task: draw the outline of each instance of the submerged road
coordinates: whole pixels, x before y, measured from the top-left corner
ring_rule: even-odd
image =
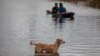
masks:
[[[32,40],[35,42],[43,42],[52,43],[54,42],[56,38],[63,38],[66,42],[66,43],[61,45],[59,49],[59,56],[100,56],[100,10],[91,8],[84,6],[77,5],[69,3],[64,3],[64,5],[67,9],[67,11],[72,11],[76,13],[75,15],[75,19],[74,21],[66,20],[67,21],[63,24],[62,28],[60,28],[53,23],[51,15],[46,15],[46,11],[47,9],[51,9],[54,3],[55,2],[59,2],[57,1],[39,0],[0,0],[0,56],[34,56],[34,47],[33,50],[29,43],[31,39]]]

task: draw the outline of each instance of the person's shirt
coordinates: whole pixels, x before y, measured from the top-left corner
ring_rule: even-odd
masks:
[[[52,13],[58,13],[58,7],[53,7],[52,9]]]
[[[59,13],[66,13],[66,8],[62,7],[59,7],[58,9]]]

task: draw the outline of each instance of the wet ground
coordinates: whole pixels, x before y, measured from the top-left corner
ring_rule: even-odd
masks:
[[[59,51],[59,56],[100,56],[100,10],[91,8],[84,6],[77,5],[69,3],[64,3],[64,5],[70,13],[70,11],[72,11],[76,13],[75,16],[75,20],[73,21],[68,20],[67,18],[66,22],[62,25],[62,28],[59,28],[59,25],[55,25],[52,19],[51,15],[46,15],[46,10],[51,8],[53,6],[54,2],[45,0],[0,0],[0,56],[34,56],[34,47],[32,50],[32,48],[29,44],[30,40],[33,40],[35,42],[43,42],[52,43],[56,40],[55,39],[59,37],[64,39],[66,42],[66,43],[60,46]],[[59,1],[54,1],[57,2]]]

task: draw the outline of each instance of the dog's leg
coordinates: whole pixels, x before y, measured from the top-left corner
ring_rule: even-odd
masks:
[[[36,51],[38,50],[35,46],[35,53],[39,53]]]
[[[35,48],[35,53],[37,53],[37,50]]]
[[[36,55],[38,52],[38,54],[43,52],[41,48],[40,47],[36,47],[35,50]]]
[[[56,47],[54,50],[53,48],[53,53],[57,53],[58,49]]]

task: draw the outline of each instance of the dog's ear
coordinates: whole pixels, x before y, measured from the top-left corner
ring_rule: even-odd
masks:
[[[60,39],[56,39],[57,42],[60,46],[61,42]]]
[[[57,38],[56,41],[61,41],[62,39],[61,38]]]
[[[59,39],[56,39],[56,41],[59,41]]]

